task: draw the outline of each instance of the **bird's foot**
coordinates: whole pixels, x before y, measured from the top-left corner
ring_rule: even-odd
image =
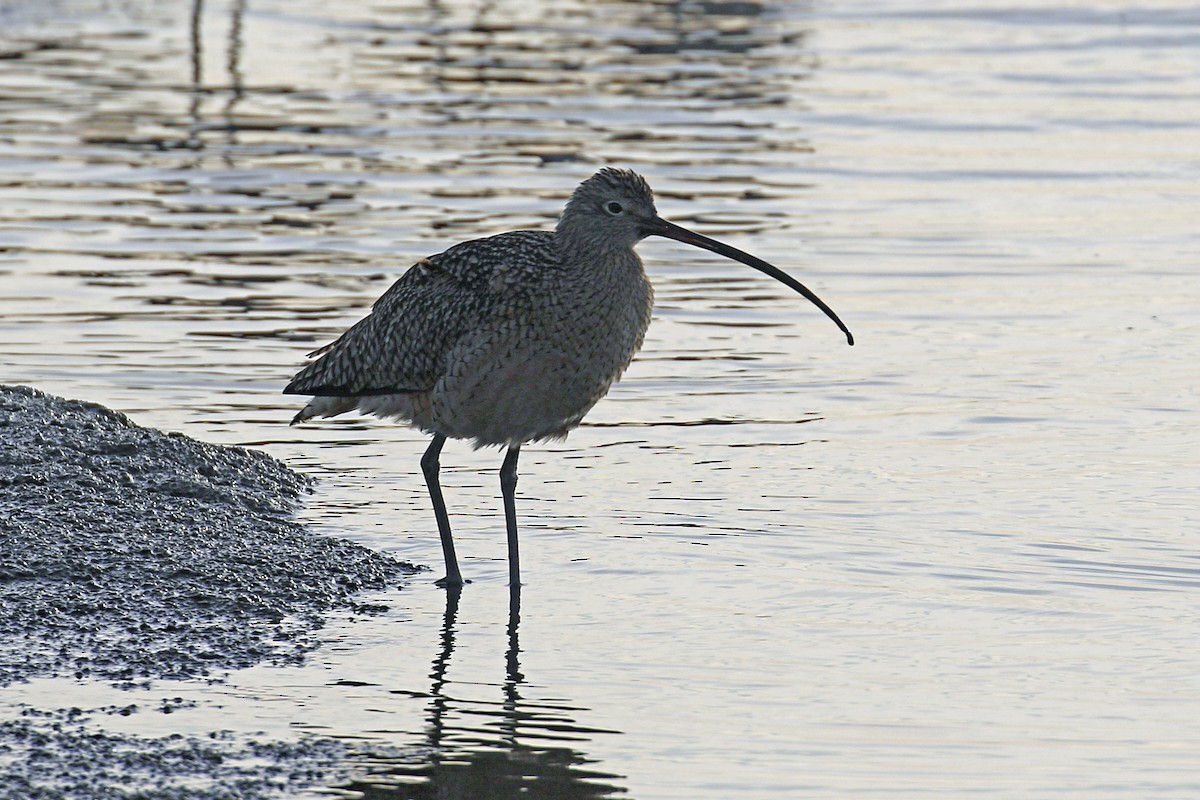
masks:
[[[435,586],[442,588],[460,588],[467,583],[472,581],[462,579],[461,575],[457,576],[449,576],[449,575],[435,581]]]

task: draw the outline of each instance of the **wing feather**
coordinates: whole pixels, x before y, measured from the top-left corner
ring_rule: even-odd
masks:
[[[551,233],[538,231],[519,231],[463,243],[421,261],[408,270],[376,301],[370,314],[343,333],[337,340],[313,352],[317,359],[295,375],[283,393],[322,396],[362,396],[429,391],[449,368],[448,357],[462,337],[503,316],[504,305],[520,287],[511,280],[497,280],[514,262],[527,269],[532,265],[554,263]]]

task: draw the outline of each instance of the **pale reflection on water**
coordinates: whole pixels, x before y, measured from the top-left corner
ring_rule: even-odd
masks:
[[[821,315],[749,269],[660,241],[642,245],[659,299],[648,343],[627,377],[567,442],[524,452],[520,494],[526,577],[520,626],[509,619],[495,453],[449,446],[441,459],[468,585],[456,609],[425,581],[385,599],[393,610],[376,619],[332,621],[329,645],[303,670],[255,669],[232,676],[228,687],[162,686],[200,701],[199,711],[156,722],[171,730],[308,731],[359,742],[383,785],[368,796],[431,796],[504,768],[544,778],[547,796],[758,797],[897,795],[1196,796],[1200,738],[1194,596],[1200,577],[1196,355],[1200,339],[1195,247],[1200,19],[1187,3],[1066,8],[1045,4],[545,3],[71,2],[9,4],[0,10],[0,307],[5,380],[108,404],[146,424],[260,448],[323,480],[303,517],[322,530],[433,565],[440,553],[418,466],[422,436],[358,418],[288,429],[295,404],[277,393],[308,351],[350,325],[410,262],[466,237],[551,224],[569,191],[601,163],[627,164],[648,174],[664,215],[762,256],[805,280],[848,322],[860,343],[850,350]],[[28,698],[103,702],[105,688],[56,685],[22,692]]]

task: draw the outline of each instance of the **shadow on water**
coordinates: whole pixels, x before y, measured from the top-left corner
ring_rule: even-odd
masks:
[[[620,731],[583,727],[571,715],[585,709],[561,703],[527,699],[521,692],[526,680],[520,665],[520,587],[511,588],[505,660],[505,679],[495,702],[457,697],[449,675],[462,587],[448,589],[439,649],[430,666],[431,689],[426,695],[394,691],[427,699],[424,741],[417,746],[418,756],[365,755],[370,777],[338,788],[353,789],[369,799],[468,797],[480,800],[504,800],[508,798],[551,798],[562,800],[606,797],[627,791],[610,783],[621,776],[590,769],[591,760],[575,746],[600,734],[616,734]]]

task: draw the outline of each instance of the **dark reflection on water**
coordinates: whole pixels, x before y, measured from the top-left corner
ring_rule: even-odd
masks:
[[[360,18],[352,11],[330,14],[329,19],[305,19],[301,10],[294,21],[332,31],[320,49],[352,48],[351,78],[359,90],[347,96],[332,96],[324,83],[340,84],[345,75],[325,74],[308,64],[290,85],[257,75],[246,66],[248,48],[261,62],[264,47],[281,45],[245,39],[246,14],[281,15],[271,2],[252,5],[243,0],[207,8],[203,0],[192,0],[188,17],[188,80],[174,85],[161,63],[172,59],[171,45],[139,30],[124,44],[126,61],[113,71],[71,75],[82,67],[77,56],[105,47],[105,38],[123,34],[86,32],[62,41],[27,41],[10,57],[21,58],[45,49],[61,50],[65,78],[83,81],[98,108],[89,109],[76,99],[83,144],[151,152],[208,151],[229,167],[263,166],[291,156],[347,157],[370,170],[388,166],[365,142],[392,128],[395,135],[410,127],[425,138],[386,155],[419,170],[496,162],[553,163],[597,158],[587,150],[604,140],[668,145],[686,137],[704,150],[735,149],[742,158],[754,158],[753,150],[809,149],[788,136],[763,139],[756,133],[777,127],[769,117],[713,118],[713,110],[767,108],[794,102],[795,82],[805,78],[813,65],[803,56],[807,31],[780,19],[780,10],[770,3],[624,3],[566,4],[534,21],[515,3],[486,3],[466,9],[435,4],[378,10]],[[611,114],[599,99],[617,95],[647,113],[635,115]],[[206,58],[217,37],[224,50],[223,75],[216,76]],[[205,23],[219,12],[229,14],[226,29],[218,33]],[[179,166],[214,166],[199,153]],[[175,94],[187,97],[186,115],[176,113]],[[533,127],[535,131],[504,127],[511,123]],[[563,114],[588,114],[588,122]],[[394,113],[416,118],[392,120]]]
[[[507,651],[504,655],[506,677],[495,702],[462,699],[453,695],[454,685],[450,675],[461,589],[448,589],[439,649],[432,662],[426,716],[425,740],[416,747],[423,757],[366,756],[370,777],[341,787],[361,792],[365,798],[476,798],[480,800],[503,800],[507,798],[560,798],[564,800],[605,797],[627,791],[610,782],[621,777],[588,767],[593,761],[577,748],[599,735],[620,732],[580,726],[571,715],[586,710],[559,702],[531,701],[522,696],[521,687],[527,681],[520,668],[520,587],[510,589]]]

